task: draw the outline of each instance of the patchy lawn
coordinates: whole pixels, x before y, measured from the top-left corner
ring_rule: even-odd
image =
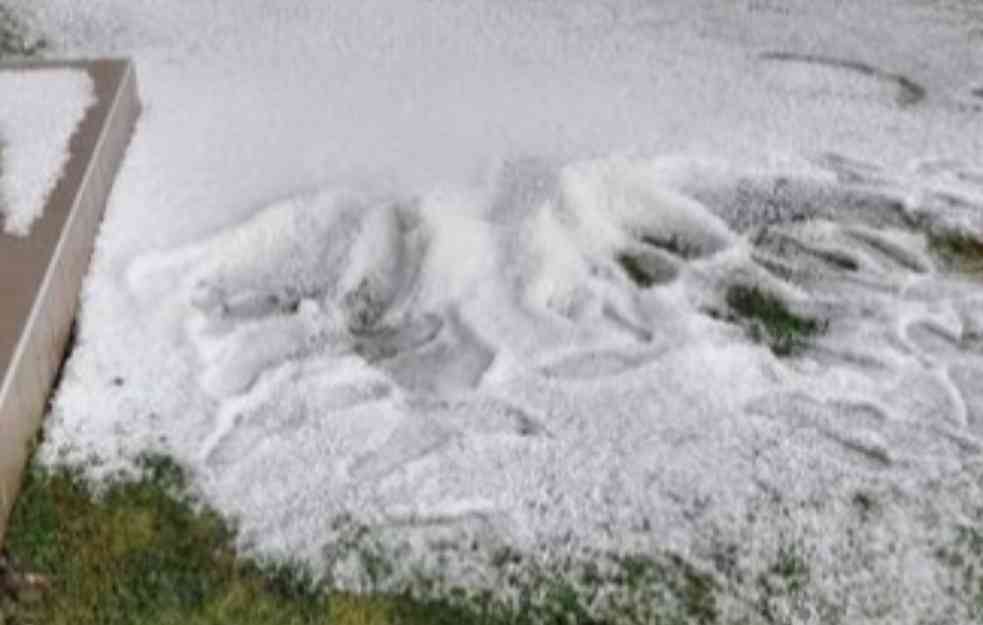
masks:
[[[302,567],[290,564],[265,565],[236,555],[234,530],[214,512],[188,498],[186,479],[181,467],[165,456],[143,458],[144,477],[136,481],[119,479],[103,485],[97,494],[79,474],[66,468],[48,469],[34,464],[29,468],[8,530],[6,549],[14,571],[5,571],[0,561],[0,625],[203,625],[207,624],[370,625],[530,625],[534,623],[600,625],[613,622],[656,622],[668,625],[708,625],[720,622],[716,580],[677,556],[615,558],[615,566],[602,571],[594,562],[581,563],[573,569],[574,583],[546,570],[530,577],[522,599],[513,603],[453,588],[446,599],[413,597],[409,593],[356,595],[331,591],[315,583]],[[627,589],[633,597],[662,597],[625,605],[609,604],[601,618],[584,606],[599,587],[613,582]],[[522,554],[504,549],[498,567],[510,573],[528,564]]]
[[[0,588],[0,622],[5,625],[214,624],[311,624],[364,625],[501,622],[435,601],[417,601],[405,596],[359,596],[322,591],[298,566],[264,566],[237,556],[233,544],[234,532],[213,512],[183,498],[184,477],[179,467],[165,457],[145,459],[146,476],[138,481],[112,483],[97,497],[80,477],[65,469],[49,470],[33,465],[29,470],[7,534],[7,547],[15,563],[46,578],[49,590]]]
[[[358,595],[331,591],[315,583],[302,567],[289,564],[265,565],[237,555],[234,544],[235,530],[212,511],[188,498],[184,471],[166,456],[143,458],[144,477],[136,481],[119,479],[102,485],[97,494],[79,474],[66,468],[49,469],[33,464],[29,469],[8,530],[6,549],[14,566],[13,572],[0,568],[0,625],[203,625],[207,624],[372,625],[530,625],[534,623],[600,625],[616,622],[656,622],[668,625],[707,625],[722,622],[717,593],[721,590],[715,576],[702,572],[678,556],[641,557],[619,556],[612,567],[600,567],[595,561],[583,562],[571,568],[571,581],[547,570],[529,577],[521,600],[513,603],[453,588],[446,599],[398,593]],[[587,607],[599,588],[614,582],[639,602],[609,604],[600,617]],[[510,574],[528,564],[522,554],[505,549],[498,567]]]

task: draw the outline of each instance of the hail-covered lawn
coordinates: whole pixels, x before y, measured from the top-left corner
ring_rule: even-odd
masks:
[[[683,622],[964,623],[980,617],[983,448],[983,289],[979,271],[983,232],[983,15],[973,2],[674,2],[547,0],[526,3],[462,1],[269,2],[16,0],[60,53],[133,55],[146,108],[114,189],[83,298],[78,341],[49,419],[41,462],[77,466],[95,480],[132,468],[148,453],[170,456],[188,472],[190,490],[236,526],[241,553],[302,563],[335,588],[458,596],[451,587],[521,605],[558,605],[580,618],[680,618]]]

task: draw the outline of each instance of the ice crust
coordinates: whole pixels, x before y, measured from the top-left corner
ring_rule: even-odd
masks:
[[[409,577],[418,567],[478,587],[503,588],[486,556],[501,544],[558,561],[575,553],[675,551],[715,572],[719,545],[731,545],[748,574],[731,596],[748,599],[782,544],[797,544],[811,568],[802,606],[836,605],[845,622],[913,623],[964,613],[937,552],[979,508],[983,295],[978,284],[943,272],[923,233],[983,232],[983,116],[972,92],[983,61],[970,51],[962,4],[754,2],[481,2],[237,3],[98,0],[81,9],[67,0],[31,1],[31,7],[64,50],[134,55],[146,110],[117,181],[84,294],[79,338],[49,420],[43,456],[48,462],[84,463],[93,478],[113,474],[146,450],[170,453],[191,470],[196,492],[239,523],[243,548],[265,556],[305,560],[343,585],[364,588],[365,577],[340,551],[351,525],[367,525]],[[829,329],[800,356],[781,360],[719,314],[734,284],[756,285],[778,295],[791,308],[829,321]],[[642,289],[618,260],[630,253],[654,283]],[[737,599],[726,607],[735,619],[749,606]],[[442,557],[448,545],[483,545]],[[820,621],[792,610],[793,622]]]

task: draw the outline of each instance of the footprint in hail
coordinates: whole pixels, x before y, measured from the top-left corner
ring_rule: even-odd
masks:
[[[872,403],[848,403],[841,401],[820,401],[800,392],[764,396],[748,403],[745,407],[746,412],[767,416],[784,423],[790,428],[811,430],[836,447],[843,459],[869,470],[881,470],[892,466],[898,459],[884,433],[885,425],[891,420],[882,407]]]
[[[893,91],[893,100],[896,105],[903,108],[912,107],[926,98],[927,91],[923,86],[905,75],[889,71],[857,60],[810,54],[782,51],[762,53],[759,57],[763,61],[792,67],[796,70],[783,77],[786,88],[812,89],[821,86],[827,86],[835,96],[846,97],[860,96],[875,99],[881,97],[877,89],[868,89],[865,82],[875,87],[882,85]],[[855,84],[855,79],[860,79],[860,84]]]
[[[380,480],[415,463],[438,454],[453,440],[463,437],[515,437],[519,439],[550,436],[547,427],[540,418],[519,406],[498,398],[480,395],[475,395],[458,400],[431,398],[419,398],[408,403],[398,425],[379,447],[357,457],[349,468],[351,475],[359,481]]]
[[[159,307],[175,340],[185,341],[189,369],[213,407],[211,434],[201,442],[201,459],[216,471],[244,456],[267,453],[269,441],[317,440],[338,480],[374,488],[427,479],[464,446],[504,440],[515,446],[548,444],[557,426],[535,408],[514,400],[501,390],[521,378],[548,388],[642,380],[655,361],[699,341],[760,341],[749,331],[756,318],[736,319],[736,307],[724,308],[723,324],[702,312],[727,303],[728,288],[747,283],[775,296],[762,299],[798,318],[822,320],[825,331],[806,342],[803,356],[783,360],[763,345],[761,353],[779,377],[815,372],[848,382],[850,392],[818,394],[811,388],[759,398],[745,407],[822,442],[840,462],[877,473],[917,458],[920,449],[972,450],[983,429],[977,378],[983,366],[974,346],[976,309],[940,314],[950,293],[944,283],[937,297],[925,290],[940,274],[920,229],[941,213],[874,164],[831,153],[814,158],[807,173],[739,172],[729,178],[694,177],[695,183],[671,183],[663,163],[616,158],[555,167],[534,158],[509,161],[480,190],[436,190],[415,198],[329,191],[278,201],[241,224],[184,249],[140,258],[127,276],[138,301],[148,308]],[[931,181],[935,200],[950,187],[972,198],[971,169],[960,163],[937,162],[912,178]],[[964,215],[967,206],[950,202],[945,214]]]
[[[766,394],[749,402],[744,406],[745,413],[766,416],[793,433],[813,452],[828,453],[818,448],[813,449],[816,440],[827,447],[833,458],[854,470],[875,474],[891,467],[915,469],[933,458],[953,458],[981,453],[983,445],[947,419],[944,413],[952,409],[947,392],[930,376],[913,374],[899,378],[897,387],[873,392],[866,397],[821,398],[799,391]],[[909,389],[902,394],[898,388]]]
[[[908,228],[911,224],[910,207],[905,203],[906,191],[894,185],[846,184],[820,176],[791,174],[738,174],[731,179],[713,184],[692,181],[685,184],[686,191],[719,216],[733,229],[742,233],[764,226],[781,225],[820,220],[844,224],[854,224],[875,228]],[[831,171],[840,177],[843,165],[831,166]],[[862,172],[856,175],[875,175],[876,172],[865,172],[861,167],[854,167]]]
[[[613,326],[641,342],[651,342],[657,323],[647,306],[657,299],[660,288],[677,285],[694,263],[710,259],[734,245],[736,236],[725,223],[696,201],[659,185],[655,168],[627,160],[614,159],[566,166],[557,178],[544,182],[557,188],[528,207],[525,228],[536,276],[528,282],[528,299],[559,316],[581,323],[592,318]],[[502,186],[515,195],[515,188],[529,185],[510,181]]]
[[[343,415],[381,407],[394,400],[397,393],[389,381],[366,367],[355,358],[347,356],[330,365],[298,363],[282,368],[259,384],[254,392],[225,400],[221,403],[213,430],[198,452],[207,465],[214,468],[230,465],[273,440],[295,436],[300,432],[316,430],[316,422],[325,421],[334,425],[337,442],[325,441],[329,448],[351,444],[345,431]]]
[[[189,299],[192,309],[189,330],[205,365],[201,386],[218,399],[248,392],[263,373],[288,362],[325,354],[357,353],[370,362],[387,361],[436,339],[445,324],[440,314],[405,310],[422,257],[422,237],[412,220],[412,210],[389,201],[327,194],[292,201],[271,208],[233,232],[222,235],[205,246],[213,248],[197,266]]]
[[[661,183],[659,165],[622,158],[580,163],[557,169],[533,158],[504,163],[484,200],[438,194],[403,200],[354,193],[326,192],[280,201],[243,224],[156,264],[157,270],[191,304],[185,326],[202,364],[201,387],[218,400],[247,393],[264,374],[290,362],[328,355],[355,353],[408,392],[442,394],[477,388],[501,350],[516,351],[501,342],[502,329],[515,340],[542,343],[577,336],[580,347],[541,369],[549,377],[607,376],[643,365],[647,355],[611,349],[612,332],[638,344],[650,344],[684,312],[666,300],[673,286],[688,284],[726,258],[742,237],[752,242],[751,260],[781,281],[814,289],[840,282],[868,286],[892,272],[926,272],[931,264],[893,233],[910,219],[895,187],[881,183],[877,166],[828,153],[819,159],[849,185],[805,176],[740,175],[731,186],[675,191]],[[489,328],[490,315],[467,309],[471,302],[489,295],[500,315]]]

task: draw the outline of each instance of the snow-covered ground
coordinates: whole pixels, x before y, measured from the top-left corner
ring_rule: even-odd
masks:
[[[20,236],[28,235],[35,220],[41,216],[48,196],[61,175],[63,166],[68,159],[69,140],[82,119],[87,108],[94,103],[93,84],[88,74],[81,70],[47,69],[27,73],[19,71],[0,71],[0,219],[5,233]]]
[[[924,233],[983,232],[983,13],[975,2],[831,2],[598,0],[338,2],[89,0],[17,0],[65,53],[133,55],[146,108],[114,190],[84,294],[78,341],[47,427],[46,459],[88,463],[93,476],[114,472],[144,451],[164,451],[186,463],[206,501],[240,522],[243,547],[265,555],[306,560],[344,584],[359,582],[343,548],[353,526],[366,526],[403,575],[420,568],[479,586],[494,584],[487,553],[504,545],[556,562],[580,554],[674,551],[723,581],[732,615],[753,607],[773,561],[793,548],[810,572],[790,615],[795,622],[965,622],[964,571],[940,556],[983,511],[983,294],[979,283],[941,272]],[[780,359],[719,314],[733,285],[758,285],[829,326],[803,354]],[[654,284],[642,289],[618,261],[630,255]]]

